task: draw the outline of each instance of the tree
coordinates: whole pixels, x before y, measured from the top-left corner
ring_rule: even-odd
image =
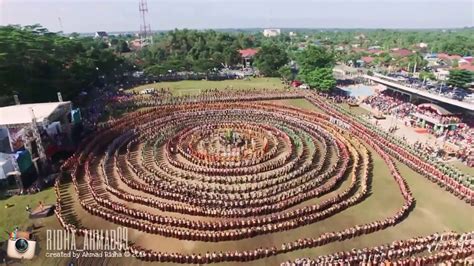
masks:
[[[300,73],[303,77],[317,68],[332,68],[335,63],[335,57],[333,53],[322,47],[318,46],[309,46],[304,50],[297,55],[297,62],[299,66]]]
[[[233,66],[239,64],[241,60],[238,50],[242,48],[242,44],[245,44],[246,35],[234,35],[227,33],[219,33],[211,30],[207,31],[185,30],[176,30],[161,34],[154,40],[154,44],[142,49],[137,55],[138,59],[142,62],[143,69],[155,65],[168,66],[177,71],[184,69],[202,72],[212,71],[215,67],[220,68],[224,66]],[[184,64],[177,63],[176,60],[186,60]],[[177,70],[172,66],[179,67]]]
[[[288,63],[289,58],[284,48],[274,43],[270,43],[272,44],[267,44],[262,47],[255,57],[255,63],[261,74],[265,76],[272,77],[278,77],[279,75],[278,70],[283,66]]]
[[[421,71],[419,77],[420,79],[425,80],[425,79],[428,80],[428,79],[431,80],[436,80],[436,75],[435,77],[434,73],[426,71]]]
[[[320,91],[327,92],[331,90],[335,87],[336,83],[336,81],[333,75],[333,71],[332,68],[316,68],[316,69],[308,73],[305,77],[305,83],[306,83],[312,88]]]
[[[38,25],[21,27],[17,26],[0,27],[0,95],[11,95],[13,91],[18,92],[22,102],[39,102],[56,100],[56,92],[61,91],[64,99],[72,99],[82,90],[86,89],[96,82],[101,75],[112,76],[120,64],[125,64],[124,60],[115,55],[103,42],[97,41],[92,38],[69,38],[52,33]]]
[[[458,88],[467,88],[468,84],[472,82],[474,77],[473,76],[472,72],[471,72],[467,70],[450,70],[449,77],[447,84]]]
[[[124,40],[120,40],[117,45],[118,52],[121,53],[125,53],[130,52],[130,49],[126,41]]]
[[[283,66],[278,70],[278,72],[283,79],[287,81],[293,81],[294,79],[294,74],[291,67],[287,65]]]
[[[452,61],[452,65],[450,65],[454,68],[460,67],[459,66],[459,61],[455,59],[453,60]]]
[[[241,58],[240,54],[237,50],[230,47],[226,47],[225,49],[224,47],[223,53],[224,61],[225,65],[230,66],[238,64],[241,60]]]

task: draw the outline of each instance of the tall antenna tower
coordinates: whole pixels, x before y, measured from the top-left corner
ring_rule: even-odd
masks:
[[[150,24],[148,24],[146,20],[146,16],[148,13],[148,7],[147,0],[139,0],[139,11],[141,16],[142,22],[140,26],[140,35],[141,43],[142,47],[148,44],[152,43],[152,37]]]
[[[62,21],[61,17],[58,17],[58,21],[60,29],[62,34],[64,34],[63,24]]]

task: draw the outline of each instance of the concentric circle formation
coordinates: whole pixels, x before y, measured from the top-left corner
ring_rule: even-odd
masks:
[[[261,102],[247,103],[223,102],[219,103],[190,103],[156,107],[130,114],[88,139],[76,155],[72,177],[82,208],[94,216],[113,224],[126,226],[149,235],[192,241],[216,242],[238,240],[297,228],[322,220],[358,203],[367,197],[370,188],[371,158],[369,148],[384,160],[399,188],[404,202],[398,211],[385,219],[355,226],[342,231],[288,243],[281,243],[276,247],[265,247],[243,251],[210,251],[202,255],[162,252],[158,249],[139,247],[140,239],[134,239],[130,251],[141,254],[148,260],[193,263],[251,260],[274,255],[305,247],[312,247],[377,231],[393,225],[406,217],[415,200],[388,153],[389,145],[381,145],[381,140],[355,126],[349,130],[343,123],[334,123],[334,117]],[[58,215],[64,227],[87,233],[85,226],[70,223],[63,218],[60,201]]]

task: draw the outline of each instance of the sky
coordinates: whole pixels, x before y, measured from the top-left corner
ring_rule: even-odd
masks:
[[[177,28],[205,29],[212,28],[360,28],[455,28],[469,26],[474,26],[474,0],[308,0],[148,0],[148,9],[147,20],[153,30],[167,30]],[[29,25],[38,23],[46,27],[51,31],[60,31],[62,26],[64,33],[77,32],[114,31],[139,31],[141,20],[138,8],[138,0],[0,0],[0,25],[16,24]]]

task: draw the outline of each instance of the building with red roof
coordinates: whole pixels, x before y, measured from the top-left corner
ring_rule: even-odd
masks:
[[[436,56],[440,59],[443,60],[459,60],[463,58],[459,55],[455,55],[457,54],[450,55],[445,53],[440,53]]]
[[[412,51],[408,49],[402,48],[403,49],[397,48],[395,48],[391,50],[391,52],[392,56],[397,57],[406,57],[414,53]]]
[[[368,52],[369,53],[376,55],[379,55],[383,53],[385,51],[378,49],[369,49]]]
[[[245,49],[239,50],[238,51],[240,54],[242,58],[251,58],[253,57],[258,53],[259,49],[249,48]]]
[[[474,72],[474,65],[470,64],[463,64],[459,66],[458,69],[465,70],[472,72]]]
[[[250,67],[252,64],[253,63],[253,59],[255,56],[259,51],[259,49],[257,48],[248,48],[246,49],[238,50],[242,58],[242,62],[245,67]]]
[[[369,64],[373,62],[375,58],[374,58],[370,56],[365,56],[360,59],[366,64]]]

